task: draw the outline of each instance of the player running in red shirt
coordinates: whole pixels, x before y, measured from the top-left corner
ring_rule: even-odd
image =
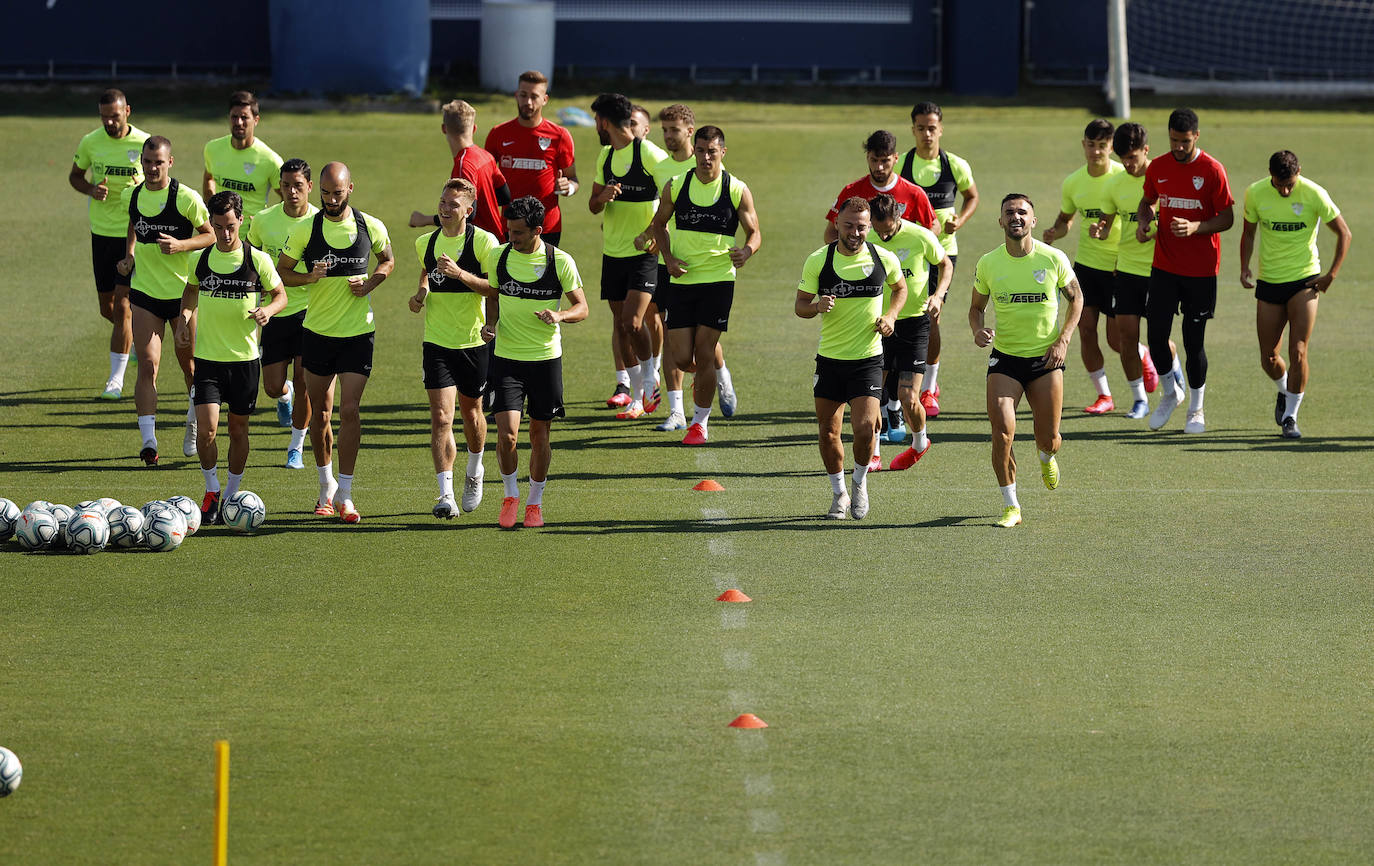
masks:
[[[545,206],[545,220],[541,237],[546,242],[558,247],[562,228],[558,196],[573,196],[578,189],[573,140],[566,129],[544,118],[542,112],[548,100],[548,78],[538,71],[531,70],[520,74],[516,93],[517,117],[492,129],[485,140],[485,149],[495,157],[514,197],[535,196]]]

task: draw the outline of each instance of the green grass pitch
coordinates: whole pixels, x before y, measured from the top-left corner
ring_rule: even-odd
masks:
[[[378,323],[376,371],[366,392],[355,498],[365,518],[355,529],[313,516],[314,473],[280,468],[287,439],[262,397],[245,486],[264,497],[269,523],[253,538],[203,530],[173,554],[29,555],[0,544],[0,740],[25,762],[23,787],[0,803],[0,863],[196,863],[210,858],[214,739],[233,743],[229,850],[235,863],[1349,863],[1374,858],[1374,625],[1369,349],[1374,123],[1358,111],[1202,109],[1202,146],[1224,161],[1237,197],[1286,146],[1343,207],[1356,244],[1318,319],[1301,443],[1279,439],[1253,333],[1254,299],[1237,281],[1239,226],[1224,235],[1219,311],[1209,330],[1208,433],[1149,432],[1142,422],[1080,414],[1092,395],[1074,344],[1068,365],[1060,490],[1040,486],[1025,412],[1018,445],[1025,526],[1002,532],[983,406],[984,361],[964,324],[974,261],[999,242],[995,202],[1012,189],[1034,196],[1043,230],[1054,217],[1060,180],[1080,164],[1085,109],[950,105],[944,145],[969,159],[985,204],[966,229],[945,327],[942,415],[929,425],[934,447],[914,471],[873,476],[868,520],[830,525],[809,390],[817,325],[792,316],[794,283],[836,191],[864,171],[862,139],[888,127],[909,147],[909,102],[887,99],[840,105],[695,102],[698,118],[726,129],[729,169],[752,185],[762,219],[763,250],[742,272],[726,350],[742,402],[735,420],[713,419],[706,449],[610,416],[609,314],[599,296],[598,222],[586,212],[596,135],[575,129],[583,192],[569,203],[564,245],[579,261],[594,312],[586,323],[564,327],[568,419],[556,423],[544,531],[498,531],[500,487],[490,444],[483,507],[452,522],[435,521],[418,319],[405,308],[418,274],[407,214],[433,206],[449,163],[437,116],[265,111],[258,134],[283,155],[352,165],[356,205],[388,223],[400,265],[373,297]],[[172,455],[157,471],[141,469],[131,400],[99,404],[109,327],[95,314],[83,201],[65,183],[76,141],[97,124],[93,94],[63,94],[6,108],[3,143],[0,497],[70,502],[108,494],[128,503],[203,490],[194,464]],[[176,176],[198,186],[202,143],[225,132],[219,97],[147,97],[130,87],[135,124],[173,139]],[[164,450],[175,456],[185,395],[168,352],[160,429]],[[1169,104],[1138,109],[1161,154]],[[478,103],[480,132],[514,113],[504,97]],[[725,726],[740,712],[758,713],[771,727],[747,732]],[[731,585],[753,596],[745,606],[712,601]],[[724,484],[723,494],[690,490],[707,476]],[[557,94],[550,109],[591,99]],[[653,108],[673,100],[630,94]],[[1126,382],[1109,360],[1114,392]]]

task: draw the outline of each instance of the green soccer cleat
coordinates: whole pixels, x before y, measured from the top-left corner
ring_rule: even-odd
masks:
[[[1054,490],[1058,487],[1060,478],[1056,457],[1051,457],[1050,461],[1041,463],[1041,471],[1042,479],[1047,489]]]
[[[1020,507],[1008,506],[1004,510],[1000,519],[996,522],[996,526],[1004,528],[1009,528],[1022,524]]]

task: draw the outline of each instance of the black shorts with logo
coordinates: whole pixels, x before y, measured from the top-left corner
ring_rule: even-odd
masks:
[[[735,285],[733,280],[712,283],[692,284],[673,283],[671,311],[664,322],[668,330],[699,326],[712,328],[722,332],[728,331],[728,323]]]
[[[296,313],[284,316],[273,316],[261,330],[261,354],[262,362],[264,366],[290,361],[302,354],[303,336],[303,323],[306,313],[305,309]]]
[[[987,375],[990,376],[995,373],[1010,377],[1018,382],[1025,388],[1034,380],[1054,371],[1065,369],[1063,364],[1052,367],[1047,367],[1042,356],[1028,357],[1010,355],[993,349],[989,358]]]
[[[193,399],[195,405],[216,405],[227,403],[231,414],[244,416],[252,414],[255,409],[261,374],[260,360],[223,362],[195,358],[193,377],[195,392]]]
[[[463,395],[472,399],[480,398],[486,388],[489,365],[490,351],[487,345],[461,349],[447,348],[427,341],[422,344],[424,385],[426,389],[440,389],[454,387]]]
[[[882,338],[883,352],[883,371],[924,373],[931,326],[929,315],[923,315],[896,320],[893,336]]]
[[[838,360],[817,355],[813,388],[813,397],[840,403],[847,403],[862,396],[882,400],[882,355],[876,355],[869,358],[854,360]]]
[[[101,293],[113,292],[116,285],[127,285],[129,277],[118,274],[116,266],[125,256],[127,240],[125,236],[113,237],[91,234],[92,267],[97,291]]]
[[[1255,298],[1259,301],[1263,301],[1271,304],[1284,305],[1293,297],[1301,292],[1310,290],[1306,283],[1320,274],[1315,274],[1298,280],[1280,283],[1273,283],[1262,280],[1256,280]]]
[[[1096,308],[1103,314],[1109,317],[1116,316],[1113,304],[1115,285],[1114,271],[1103,270],[1081,264],[1075,263],[1073,269],[1083,295],[1083,306]]]
[[[671,277],[665,264],[659,263],[657,267],[657,283],[652,303],[657,306],[661,314],[666,316],[672,298],[672,288]]]
[[[492,412],[523,411],[528,400],[528,414],[531,419],[545,421],[564,416],[561,357],[542,361],[520,361],[496,355],[492,360],[490,374],[491,388],[494,398]]]
[[[170,322],[180,316],[181,306],[181,298],[169,299],[160,299],[151,297],[140,290],[131,290],[129,298],[131,306],[140,308],[149,312],[166,322]]]
[[[1119,271],[1115,275],[1113,299],[1114,316],[1143,316],[1147,314],[1150,280],[1148,276],[1124,273]]]
[[[1214,316],[1217,296],[1217,276],[1196,277],[1179,275],[1154,267],[1151,271],[1146,315],[1150,318],[1170,318],[1181,310],[1184,315],[1196,319],[1209,319]]]
[[[657,285],[658,275],[658,267],[655,255],[648,253],[632,257],[620,258],[603,255],[601,282],[601,300],[620,302],[625,300],[629,291],[643,292],[652,296]]]
[[[369,377],[372,370],[375,341],[375,333],[371,332],[349,337],[334,337],[322,335],[308,329],[303,329],[301,353],[305,369],[314,375],[329,376],[347,373],[356,373]]]

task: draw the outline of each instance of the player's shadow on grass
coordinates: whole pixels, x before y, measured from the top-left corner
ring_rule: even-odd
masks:
[[[820,531],[843,531],[847,529],[908,530],[914,528],[982,527],[993,525],[987,515],[971,516],[948,516],[915,523],[903,522],[882,522],[866,519],[862,521],[835,521],[818,514],[749,518],[656,520],[640,518],[618,520],[557,522],[543,528],[540,532],[557,535],[604,535],[630,533],[652,534],[671,533],[717,534],[738,532],[789,531],[805,532]]]
[[[1354,452],[1374,450],[1374,437],[1349,436],[1339,437],[1307,436],[1300,440],[1286,440],[1274,433],[1261,434],[1252,430],[1188,434],[1179,429],[1168,429],[1160,431],[1140,430],[1081,430],[1065,431],[1064,438],[1070,442],[1097,441],[1157,446],[1204,452],[1277,451],[1299,453],[1311,451],[1326,453]]]
[[[148,469],[139,460],[136,455],[122,456],[110,457],[86,457],[78,459],[62,460],[14,461],[0,462],[0,473],[17,472],[27,472],[49,474],[57,474],[76,471],[83,472],[119,472],[137,469],[142,470]],[[166,461],[158,469],[174,469],[182,467],[182,463]],[[194,463],[195,458],[189,458],[187,465]]]

